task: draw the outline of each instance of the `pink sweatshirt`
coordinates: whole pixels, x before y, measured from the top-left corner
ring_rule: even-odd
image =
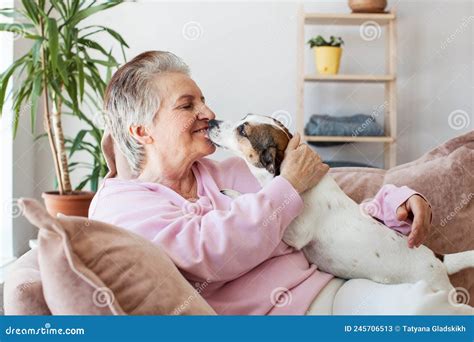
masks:
[[[303,254],[282,242],[283,231],[304,208],[301,197],[284,177],[278,176],[262,189],[241,158],[232,158],[219,162],[204,158],[193,165],[192,169],[197,181],[198,201],[192,202],[188,201],[166,186],[135,180],[106,179],[92,201],[88,217],[128,229],[148,239],[163,248],[187,279],[219,314],[235,315],[304,314],[315,297],[333,276],[317,270],[316,265],[310,265]],[[374,198],[371,208],[376,208],[375,216],[404,233],[409,231],[409,226],[396,220],[395,209],[416,192],[406,187],[398,188],[392,185],[385,185]],[[221,188],[238,190],[242,195],[233,200],[220,192]]]

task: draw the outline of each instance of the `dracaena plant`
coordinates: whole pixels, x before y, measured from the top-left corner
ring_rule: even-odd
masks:
[[[34,130],[39,103],[42,103],[44,127],[52,153],[57,183],[60,194],[72,193],[70,171],[79,166],[85,166],[80,163],[70,163],[69,158],[79,150],[90,153],[94,162],[86,166],[92,169],[77,189],[84,187],[90,181],[92,191],[96,189],[98,180],[107,171],[104,159],[100,150],[100,142],[103,132],[96,122],[85,114],[86,105],[95,107],[96,114],[101,108],[96,99],[102,99],[105,91],[107,79],[110,75],[111,69],[118,66],[118,61],[112,56],[111,50],[107,50],[96,41],[96,35],[100,33],[108,35],[119,44],[125,59],[124,47],[129,47],[120,34],[110,28],[99,25],[84,25],[82,21],[97,13],[118,5],[123,1],[57,0],[21,0],[22,7],[0,9],[0,17],[12,18],[14,23],[0,23],[0,31],[9,31],[31,41],[31,49],[19,58],[0,75],[0,114],[2,111],[5,97],[11,95],[14,115],[13,130],[15,136],[18,128],[19,116],[23,108],[29,108],[32,131]],[[62,125],[63,114],[73,115],[87,124],[88,129],[79,131],[73,139],[65,138]],[[7,87],[15,74],[20,80],[12,94],[7,94]]]

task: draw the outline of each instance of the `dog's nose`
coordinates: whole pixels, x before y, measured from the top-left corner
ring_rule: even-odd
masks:
[[[209,120],[208,123],[209,129],[216,127],[218,127],[222,121],[213,119]]]

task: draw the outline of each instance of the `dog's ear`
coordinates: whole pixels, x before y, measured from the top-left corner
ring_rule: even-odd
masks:
[[[277,158],[277,151],[276,147],[269,147],[263,151],[260,155],[260,161],[263,166],[267,169],[267,171],[276,176],[277,171],[277,167],[279,170],[279,165],[277,165],[276,156]]]

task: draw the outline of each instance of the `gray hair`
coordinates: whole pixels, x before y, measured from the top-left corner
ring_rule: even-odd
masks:
[[[146,125],[151,124],[160,105],[160,100],[156,85],[156,76],[161,73],[168,72],[177,72],[190,75],[189,67],[177,56],[170,52],[158,51],[147,51],[137,56],[132,60],[125,64],[116,71],[107,87],[104,104],[107,125],[117,145],[128,161],[134,175],[138,175],[145,160],[145,148],[128,132],[131,125]]]

